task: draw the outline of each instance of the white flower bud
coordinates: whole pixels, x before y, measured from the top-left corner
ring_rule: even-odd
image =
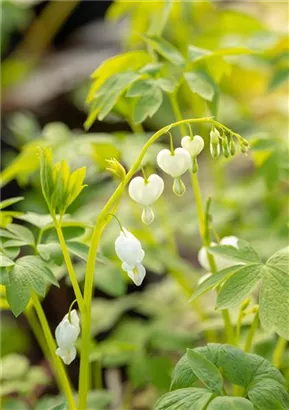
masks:
[[[148,177],[147,181],[142,177],[138,176],[133,179],[132,180],[129,185],[129,194],[132,199],[137,202],[146,206],[153,204],[161,195],[164,189],[164,182],[162,178],[156,174],[153,174]]]
[[[169,149],[164,149],[159,152],[157,156],[157,162],[159,167],[165,172],[174,178],[177,178],[184,174],[191,166],[191,158],[189,153],[183,148],[178,148],[174,150],[174,155]]]
[[[154,218],[154,214],[150,206],[145,206],[143,210],[141,218],[143,223],[147,224],[148,225],[153,222]]]
[[[206,247],[202,247],[199,252],[198,255],[198,259],[200,264],[205,270],[209,271],[211,270],[207,254],[207,249]],[[233,262],[232,262],[223,256],[215,255],[214,256],[215,263],[218,271],[226,268],[231,266],[235,263]],[[219,245],[230,245],[236,247],[238,242],[239,238],[238,238],[234,236],[229,236],[221,239]],[[218,245],[214,242],[210,243],[210,247]]]
[[[189,152],[192,157],[195,157],[200,154],[204,147],[204,141],[202,137],[198,135],[195,135],[192,139],[190,136],[186,136],[182,138],[181,143],[182,147]]]
[[[122,262],[122,269],[127,272],[129,276],[134,282],[138,286],[140,286],[145,276],[146,271],[144,267],[141,263],[144,257],[145,253],[142,248],[141,244],[137,238],[124,228],[118,237],[115,242],[115,250],[117,255]]]
[[[219,142],[220,134],[218,130],[214,128],[210,132],[210,143],[215,145],[219,144]]]
[[[79,318],[76,310],[71,310],[69,318],[69,314],[66,314],[55,330],[55,334],[57,345],[60,347],[56,350],[56,354],[61,357],[65,364],[69,364],[75,359],[76,355],[76,350],[74,345],[79,335],[80,331]]]

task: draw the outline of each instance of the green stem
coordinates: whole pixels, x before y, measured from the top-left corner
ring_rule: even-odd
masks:
[[[190,123],[200,123],[207,122],[209,123],[216,122],[209,117],[205,117],[201,118],[181,120],[166,126],[157,131],[147,142],[143,147],[138,157],[122,182],[118,186],[100,213],[96,221],[92,236],[86,269],[84,293],[84,311],[82,317],[82,330],[81,353],[79,387],[79,408],[83,409],[87,408],[87,396],[90,376],[89,371],[89,352],[90,344],[91,322],[91,302],[93,291],[94,280],[95,262],[98,248],[102,233],[111,218],[106,218],[114,205],[114,212],[115,212],[125,187],[139,168],[146,153],[150,146],[162,136],[170,131],[170,129]]]
[[[57,221],[55,214],[52,213],[52,215],[55,227],[58,237],[61,249],[63,254],[67,269],[70,279],[75,295],[78,305],[80,312],[82,313],[84,309],[84,303],[82,294],[79,286],[74,268],[72,264],[72,263],[69,252],[67,248],[64,236],[62,230],[61,225],[61,221]]]
[[[206,247],[210,246],[210,240],[209,236],[206,231],[206,215],[204,209],[200,187],[198,178],[197,173],[191,173],[191,178],[192,186],[195,198],[196,205],[199,224],[199,229],[201,238],[204,246]],[[232,343],[234,340],[234,331],[230,316],[229,311],[225,310],[222,310],[222,314],[225,326],[227,337],[228,343]],[[183,135],[185,135],[186,131],[185,123],[181,120],[182,116],[180,108],[174,93],[170,98],[171,100],[173,110],[177,120],[179,120],[181,130]],[[211,270],[212,273],[216,273],[217,269],[215,261],[214,256],[207,252],[207,255]]]
[[[288,341],[280,336],[279,337],[279,338],[274,351],[273,356],[273,365],[277,368],[279,369],[281,367],[282,361],[283,356],[287,345]]]
[[[255,316],[251,325],[247,338],[244,349],[245,352],[250,352],[250,349],[251,351],[254,336],[259,324],[259,310],[257,307],[256,310]]]
[[[32,301],[42,328],[48,347],[50,351],[51,358],[54,365],[53,368],[56,373],[57,371],[59,381],[60,381],[63,391],[66,397],[69,410],[76,410],[77,408],[74,399],[70,383],[68,378],[64,367],[62,363],[56,354],[56,344],[51,333],[46,317],[41,304],[37,295],[34,291],[31,295]]]

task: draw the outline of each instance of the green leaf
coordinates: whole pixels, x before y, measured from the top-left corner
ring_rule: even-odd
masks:
[[[27,228],[23,226],[16,224],[8,224],[6,228],[8,231],[14,235],[14,239],[16,239],[20,241],[24,244],[31,245],[29,244],[34,244],[35,240],[33,235],[31,231]]]
[[[48,410],[66,410],[68,408],[66,403],[65,402],[63,403],[52,407]]]
[[[208,50],[202,49],[193,45],[189,45],[188,52],[190,61],[193,61],[197,59],[206,55],[209,55],[211,52]]]
[[[264,266],[263,264],[254,264],[248,265],[240,269],[229,278],[224,284],[219,294],[218,295],[216,307],[219,309],[224,309],[235,306],[239,305],[244,299],[250,295],[256,286],[257,282],[260,278],[260,275]]]
[[[134,82],[127,92],[125,97],[135,97],[144,95],[148,93],[149,93],[156,88],[156,82],[154,79],[150,79],[144,80],[145,79],[141,79],[139,80]]]
[[[184,75],[188,85],[192,92],[196,93],[205,100],[212,101],[215,93],[213,86],[212,86],[202,73],[198,72],[186,72]]]
[[[160,37],[156,36],[148,36],[142,35],[143,38],[147,43],[149,45],[155,50],[163,57],[172,63],[176,65],[183,65],[185,64],[185,60],[181,53],[179,52],[177,48],[172,45],[172,44]]]
[[[208,249],[210,253],[221,256],[233,261],[247,263],[261,263],[261,259],[255,250],[251,246],[248,242],[239,239],[236,247],[229,245],[219,245],[211,247]]]
[[[11,259],[4,255],[2,254],[4,253],[0,252],[0,267],[6,267],[13,266],[14,264],[14,263]]]
[[[0,284],[6,286],[10,283],[9,273],[8,269],[7,269],[4,267],[0,267]]]
[[[212,289],[218,286],[228,278],[234,273],[243,267],[243,265],[234,265],[236,266],[229,267],[222,270],[211,276],[205,280],[200,284],[199,284],[190,301],[193,301],[203,294]]]
[[[277,403],[275,407],[271,405],[270,409],[277,408],[282,403],[284,409],[289,409],[289,396],[286,390],[286,386],[285,381],[281,373],[267,360],[262,357],[250,353],[246,353],[242,350],[233,346],[213,343],[206,346],[193,349],[193,351],[199,353],[221,370],[223,377],[233,384],[241,386],[245,389],[250,400],[258,410],[263,410],[266,408],[258,405],[258,398],[266,397],[269,390],[268,385],[270,385],[272,390],[271,395],[274,399],[274,403]],[[184,355],[179,361],[176,366],[173,373],[171,388],[177,389],[192,386],[198,379],[188,360],[187,355]]]
[[[175,89],[177,85],[177,82],[172,80],[173,79],[163,78],[159,78],[156,80],[156,84],[165,92],[170,93],[174,92]]]
[[[96,114],[97,118],[102,121],[115,105],[120,97],[129,86],[131,84],[138,79],[140,75],[136,73],[132,72],[126,72],[117,74],[107,80],[99,90],[96,96],[97,100],[97,105],[93,112],[94,116]],[[90,122],[90,115],[85,123]]]
[[[6,200],[0,202],[0,210],[1,210],[14,204],[18,202],[23,200],[25,198],[23,197],[13,197],[15,198],[10,198]]]
[[[282,271],[287,274],[289,274],[289,246],[278,251],[272,256],[267,260],[266,265]]]
[[[259,299],[260,310],[259,311],[261,325],[268,331],[274,331],[279,335],[289,340],[289,323],[288,319],[289,315],[289,274],[282,271],[278,266],[283,267],[283,263],[278,265],[279,258],[277,258],[277,267],[272,266],[272,262],[276,254],[271,258],[269,259],[270,263],[265,266]]]
[[[47,284],[50,283],[59,286],[57,281],[50,269],[48,268],[46,263],[38,256],[25,256],[18,259],[9,274],[10,282],[6,287],[6,297],[13,314],[16,316],[23,312],[30,298],[30,293],[32,289],[41,296],[45,295]]]
[[[268,86],[268,90],[271,91],[282,85],[284,85],[284,83],[287,83],[289,79],[289,68],[287,67],[283,68],[281,68],[276,71],[271,78]]]
[[[49,242],[51,243],[43,244],[38,244],[37,248],[42,259],[46,261],[50,261],[51,260],[60,266],[63,262],[63,257],[61,249],[59,243],[53,242]]]
[[[250,400],[254,405],[254,409],[259,410],[289,410],[289,398],[288,394],[283,385],[273,379],[268,378],[264,380],[260,380],[254,385],[254,389],[248,392],[248,396]]]
[[[197,388],[184,388],[186,389],[181,389],[170,392],[160,397],[154,406],[154,410],[178,410],[176,409],[185,410],[201,410],[205,409],[207,404],[211,398],[213,394],[209,391],[205,389]]]
[[[32,212],[28,212],[23,215],[19,216],[18,219],[20,219],[33,225],[41,229],[53,223],[53,220],[50,214],[40,214]]]
[[[212,392],[217,394],[222,395],[223,389],[223,379],[221,374],[217,367],[203,356],[199,353],[196,352],[191,349],[187,349],[187,354],[188,362],[195,374],[202,383]]]
[[[252,403],[248,400],[244,398],[238,397],[217,397],[210,402],[207,408],[207,410],[254,410],[254,407]]]
[[[159,108],[161,104],[163,99],[162,93],[159,88],[155,88],[153,92],[145,94],[146,95],[141,96],[137,102],[136,103],[133,109],[133,121],[137,124],[142,123],[147,117],[151,117],[156,113]]]
[[[9,398],[7,399],[5,399],[3,410],[29,410],[27,403],[21,400]]]

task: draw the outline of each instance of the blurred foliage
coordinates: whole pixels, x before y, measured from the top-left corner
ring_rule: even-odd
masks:
[[[212,115],[249,140],[251,148],[247,156],[212,161],[207,147],[199,161],[201,185],[204,195],[212,197],[213,226],[220,237],[233,234],[250,241],[264,260],[288,243],[288,71],[288,37],[282,14],[286,13],[286,4],[279,2],[230,3],[220,2],[133,2],[115,1],[108,10],[107,19],[114,23],[120,19],[125,23],[125,35],[122,40],[125,53],[104,62],[93,74],[93,82],[88,99],[90,107],[79,102],[78,94],[82,99],[88,86],[74,90],[73,101],[86,112],[91,111],[88,127],[97,116],[109,123],[125,119],[135,132],[125,131],[101,133],[72,130],[61,122],[48,123],[42,127],[34,114],[16,111],[4,119],[3,140],[11,146],[3,159],[1,185],[5,186],[15,180],[25,192],[25,201],[18,198],[1,203],[1,226],[5,235],[1,239],[1,254],[12,260],[37,252],[49,265],[58,281],[64,279],[70,284],[48,210],[40,192],[38,148],[51,148],[56,160],[66,159],[73,171],[82,165],[87,167],[86,182],[89,186],[68,210],[64,218],[64,235],[80,281],[84,278],[89,241],[95,219],[106,200],[116,186],[116,182],[106,170],[106,159],[114,157],[128,169],[153,130],[174,120],[169,97],[180,80],[179,97],[184,118]],[[91,351],[91,364],[100,359],[105,371],[119,367],[125,370],[125,379],[134,394],[130,401],[132,408],[150,408],[158,396],[168,390],[174,365],[186,347],[203,343],[203,333],[213,328],[221,335],[222,324],[218,312],[213,311],[214,302],[211,295],[192,307],[187,302],[203,272],[198,264],[196,254],[201,245],[197,232],[197,219],[192,195],[189,189],[184,197],[176,199],[167,187],[164,196],[156,205],[156,219],[152,228],[141,225],[139,207],[124,196],[118,212],[119,218],[141,241],[146,251],[145,261],[148,272],[144,288],[137,293],[122,273],[112,245],[119,229],[113,222],[104,234],[96,264],[95,285],[101,296],[92,302],[93,334],[99,341]],[[33,391],[40,380],[45,386],[50,380],[39,366],[33,366],[26,372],[29,364],[25,356],[15,356],[15,352],[27,354],[28,336],[5,316],[2,322],[2,354],[6,362],[17,360],[16,372],[21,372],[21,362],[26,370],[11,377],[1,376],[4,390],[20,398]],[[7,49],[12,30],[26,28],[31,18],[31,10],[5,0],[3,4],[2,53]],[[259,355],[271,359],[275,338],[259,329],[254,348]],[[92,391],[90,408],[106,409],[111,401],[111,394],[104,391]],[[9,237],[9,226],[12,222],[26,227],[35,240],[30,243],[18,237]],[[61,408],[63,397],[43,397],[33,406],[36,410]],[[138,82],[145,79],[149,97],[155,99],[148,111],[143,111]],[[161,140],[151,148],[145,158],[145,165],[154,172],[156,153],[166,145]],[[9,397],[4,403],[4,410],[31,408],[28,403]],[[209,127],[195,125],[193,131],[203,136],[208,146]],[[245,340],[252,317],[242,327],[241,340]],[[188,70],[198,74],[182,77],[184,60]],[[145,120],[145,132],[132,123]],[[288,366],[284,361],[281,366],[286,378],[289,374]],[[160,63],[155,63],[154,54],[160,55]],[[157,36],[163,30],[164,40],[160,41]],[[2,308],[6,307],[2,291]],[[175,141],[179,141],[178,133],[174,132]],[[140,108],[134,111],[137,100]],[[233,310],[234,321],[238,312]]]

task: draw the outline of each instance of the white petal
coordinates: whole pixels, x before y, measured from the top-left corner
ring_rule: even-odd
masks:
[[[80,330],[80,320],[77,312],[74,308],[73,310],[71,310],[70,314],[70,318],[71,324]],[[68,319],[68,313],[64,316],[63,320]]]
[[[143,257],[143,252],[141,246],[141,244],[136,237],[129,232],[124,228],[124,232],[121,232],[119,236],[115,242],[115,250],[117,255],[122,262],[126,262],[128,265],[135,266],[136,263],[141,261]]]
[[[55,331],[55,335],[57,343],[57,344],[60,348],[64,348],[64,349],[71,345],[76,341],[78,337],[80,332],[80,328],[71,324],[68,319],[67,317],[60,322]]]
[[[158,199],[162,193],[164,188],[164,183],[161,177],[155,174],[153,174],[148,177],[147,183],[142,177],[137,177],[132,180],[129,185],[129,194],[132,199],[144,205],[150,205]]]
[[[76,349],[73,345],[66,349],[63,349],[59,348],[56,350],[56,354],[60,357],[66,365],[69,365],[75,358],[77,353]]]
[[[198,255],[198,260],[200,264],[205,270],[209,271],[211,270],[209,262],[207,253],[207,249],[206,247],[202,247],[199,252]],[[211,246],[215,246],[217,244],[213,242],[209,245]]]
[[[204,141],[202,137],[198,135],[195,135],[192,140],[189,136],[182,137],[181,143],[182,147],[188,151],[192,157],[194,157],[200,154],[204,147]]]
[[[220,242],[221,245],[230,245],[235,247],[239,247],[237,246],[239,238],[235,236],[228,236],[223,238],[222,238]]]
[[[181,148],[177,148],[174,152],[174,156],[168,149],[161,150],[157,157],[157,162],[159,166],[162,170],[170,175],[175,178],[179,177],[187,171],[191,165],[191,158],[189,153],[185,149]]]
[[[144,267],[141,263],[137,263],[133,270],[127,270],[128,275],[132,280],[135,284],[136,286],[140,286],[141,285],[146,274],[146,271]]]

